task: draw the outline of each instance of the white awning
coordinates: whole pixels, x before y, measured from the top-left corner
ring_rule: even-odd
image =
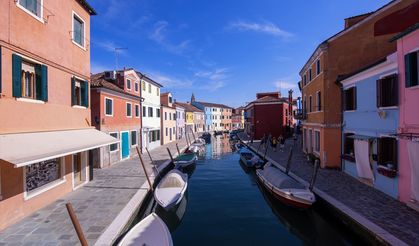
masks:
[[[82,129],[80,130],[52,131],[48,132],[21,133],[15,134],[8,134],[0,135],[0,159],[12,164],[16,167],[20,167],[47,160],[97,148],[120,142],[119,140],[103,132],[93,129]]]

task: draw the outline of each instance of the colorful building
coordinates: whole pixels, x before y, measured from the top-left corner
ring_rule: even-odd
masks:
[[[134,69],[126,69],[119,71],[108,71],[97,74],[91,76],[91,104],[92,112],[91,117],[92,123],[97,129],[110,135],[119,140],[121,142],[95,150],[92,157],[99,168],[109,166],[117,162],[137,155],[135,148],[140,145],[141,127],[141,114],[140,110],[141,98],[140,78]]]
[[[222,104],[211,103],[199,101],[197,102],[193,93],[191,99],[191,104],[204,112],[205,116],[204,115],[205,121],[205,131],[217,131],[230,130],[232,125],[232,118],[231,120],[232,112],[232,108]]]
[[[362,68],[396,51],[396,44],[388,42],[392,34],[375,36],[374,25],[380,19],[415,2],[415,0],[395,0],[373,12],[345,19],[344,29],[320,44],[313,53],[300,71],[303,108],[302,114],[303,144],[303,152],[315,154],[320,160],[322,167],[341,168],[341,158],[340,154],[342,118],[341,91],[336,82],[338,75],[349,74]],[[312,150],[314,145],[319,145],[319,151]]]
[[[194,132],[201,132],[205,131],[205,115],[204,111],[200,109],[195,107],[196,106],[191,105],[193,108],[194,112],[194,129],[193,127]]]
[[[201,132],[204,130],[205,126],[205,116],[204,112],[200,109],[188,103],[176,102],[176,104],[184,108],[185,112],[186,119],[185,122],[185,133],[190,135],[188,136],[191,137],[190,133]]]
[[[142,141],[142,151],[144,152],[146,148],[150,150],[157,147],[161,145],[161,123],[160,92],[160,88],[163,86],[148,77],[137,71],[137,73],[141,80],[141,95],[143,99],[141,106],[142,112],[141,117],[142,127],[142,133],[141,137]]]
[[[185,108],[175,102],[174,105],[176,109],[176,138],[178,139],[182,139],[185,135]]]
[[[245,129],[246,133],[254,139],[261,139],[265,135],[270,135],[273,137],[286,136],[286,127],[287,121],[286,114],[286,110],[288,110],[288,104],[287,100],[281,98],[280,92],[270,92],[268,93],[258,93],[256,96],[257,99],[251,102],[245,106]]]
[[[223,129],[224,130],[232,130],[232,113],[233,109],[227,106],[223,105],[222,106],[224,107],[221,107],[221,126]]]
[[[395,53],[349,75],[341,77],[339,80],[343,91],[343,111],[342,138],[342,167],[343,171],[385,193],[397,199],[398,197],[398,168],[399,144],[397,139],[394,135],[397,133],[399,118],[398,81],[397,57]],[[315,153],[320,151],[318,141],[312,148]],[[318,130],[313,133],[319,135]]]
[[[93,128],[90,121],[90,34],[90,16],[97,14],[84,0],[69,0],[64,3],[56,1],[43,1],[43,5],[31,4],[36,1],[0,1],[0,90],[0,163],[0,230],[64,196],[88,182],[93,174],[90,170],[93,164],[88,151],[114,143],[116,139]],[[50,16],[44,9],[51,11],[55,16]]]
[[[161,127],[162,137],[161,144],[163,145],[171,142],[176,140],[176,108],[173,104],[173,98],[171,92],[161,93]]]
[[[238,107],[240,108],[233,109],[232,118],[232,128],[233,130],[238,129],[244,129],[244,107]]]

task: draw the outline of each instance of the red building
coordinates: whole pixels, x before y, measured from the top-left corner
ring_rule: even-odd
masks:
[[[288,103],[287,99],[281,98],[280,92],[270,92],[268,93],[259,93],[256,95],[257,99],[253,101],[246,105],[245,110],[245,127],[246,133],[253,137],[255,139],[260,139],[265,135],[263,134],[269,135],[270,134],[275,137],[279,137],[281,135],[285,136],[286,132],[287,119],[288,111]]]
[[[131,157],[137,154],[135,148],[141,145],[140,137],[141,129],[141,79],[133,69],[126,69],[121,71],[109,71],[96,74],[91,76],[91,107],[92,123],[97,129],[110,135],[120,140],[118,143],[103,147],[92,154],[97,167],[104,167],[109,166],[117,162]]]

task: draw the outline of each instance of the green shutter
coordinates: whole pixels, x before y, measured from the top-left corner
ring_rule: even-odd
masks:
[[[46,103],[48,100],[48,70],[47,66],[43,65],[42,64],[41,71],[41,96],[42,94],[41,100],[45,101]]]
[[[75,79],[76,81],[75,77],[72,77],[71,80],[71,104],[72,106],[76,104],[75,86]]]
[[[418,85],[417,66],[418,61],[417,60],[417,52],[413,52],[405,55],[405,86],[407,87],[411,87],[417,85]]]
[[[42,91],[41,87],[42,79],[42,65],[39,64],[35,64],[35,87],[36,99],[38,100],[42,100]]]
[[[89,105],[89,89],[88,91],[89,86],[87,81],[85,81],[80,83],[81,85],[81,95],[82,99],[81,97],[82,103],[81,101],[81,106],[85,106],[87,108]]]
[[[13,97],[20,98],[22,95],[22,80],[21,76],[22,68],[22,58],[19,56],[15,54],[13,54],[12,57],[12,79],[13,87],[12,91]]]
[[[382,84],[382,79],[380,79],[376,81],[376,104],[377,108],[381,107],[382,103],[381,102]]]

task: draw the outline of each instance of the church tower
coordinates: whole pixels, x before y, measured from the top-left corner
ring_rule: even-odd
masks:
[[[195,102],[195,97],[193,92],[191,98],[191,103],[194,102]]]

